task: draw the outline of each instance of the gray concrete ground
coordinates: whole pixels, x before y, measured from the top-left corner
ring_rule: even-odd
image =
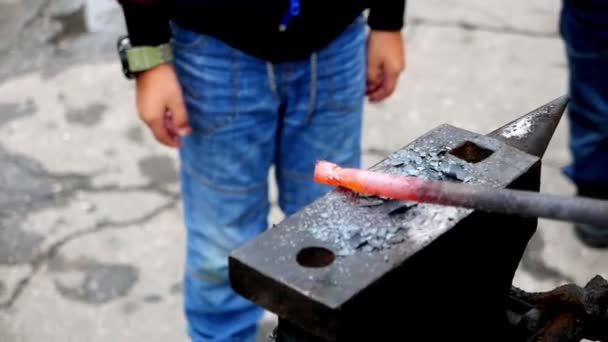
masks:
[[[182,341],[186,339],[181,308],[181,270],[184,241],[175,152],[157,145],[137,119],[134,109],[133,84],[122,78],[113,47],[117,34],[125,30],[117,7],[106,13],[90,7],[102,1],[0,0],[0,342],[70,341]],[[366,167],[442,122],[484,133],[566,92],[567,71],[562,42],[556,32],[560,1],[539,0],[426,0],[409,2],[407,30],[408,68],[395,95],[384,104],[367,106],[364,138]],[[516,284],[529,290],[545,290],[567,281],[585,282],[597,273],[608,277],[608,252],[586,249],[576,240],[569,224],[541,220],[539,233],[533,239],[517,273]],[[571,195],[573,188],[561,174],[559,169],[568,162],[567,121],[563,120],[546,156],[542,191]],[[272,222],[280,221],[280,211],[273,209]]]

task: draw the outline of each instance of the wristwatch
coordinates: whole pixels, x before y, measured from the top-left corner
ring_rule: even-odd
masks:
[[[128,36],[123,36],[118,39],[117,48],[124,76],[128,79],[134,79],[138,73],[152,68],[158,65],[172,61],[173,57],[171,46],[169,43],[162,44],[157,46],[140,46],[132,47]]]

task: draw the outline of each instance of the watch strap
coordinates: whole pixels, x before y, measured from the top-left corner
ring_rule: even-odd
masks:
[[[129,70],[134,73],[143,71],[164,63],[170,62],[173,58],[172,50],[170,44],[162,44],[158,46],[139,46],[130,48],[126,50]]]

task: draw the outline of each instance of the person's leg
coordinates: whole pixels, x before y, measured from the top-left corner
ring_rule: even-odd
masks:
[[[278,65],[280,79],[285,79],[285,92],[287,101],[280,128],[280,139],[277,146],[276,171],[279,188],[279,204],[285,214],[289,216],[328,191],[330,187],[315,183],[312,178],[316,159],[325,159],[345,166],[360,167],[361,141],[361,130],[366,78],[365,38],[365,23],[361,17],[328,46],[312,56],[310,60]]]
[[[266,229],[269,209],[267,183],[268,170],[273,160],[276,136],[278,100],[269,85],[266,64],[234,49],[213,38],[174,26],[175,67],[184,92],[186,105],[193,133],[184,139],[180,152],[181,162],[181,183],[187,239],[186,267],[184,277],[184,304],[189,333],[193,341],[254,341],[257,323],[263,312],[260,308],[235,293],[230,287],[228,275],[228,255],[234,249]]]
[[[570,129],[570,148],[572,156],[572,162],[565,170],[566,175],[576,184],[578,195],[608,199],[608,3],[604,0],[590,0],[582,1],[564,0],[561,18],[561,33],[565,42],[570,74],[569,89],[571,100],[569,107]],[[577,230],[580,237],[586,242],[592,245],[608,245],[608,227],[593,227],[586,225],[578,225]]]

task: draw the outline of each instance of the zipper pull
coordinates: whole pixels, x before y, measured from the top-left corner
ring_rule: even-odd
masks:
[[[282,32],[286,31],[289,23],[293,17],[299,16],[300,12],[300,0],[290,0],[290,5],[288,9],[283,16],[283,17],[279,26],[279,31]]]
[[[300,0],[292,0],[290,1],[291,5],[290,8],[292,17],[293,16],[298,16],[300,13]]]

